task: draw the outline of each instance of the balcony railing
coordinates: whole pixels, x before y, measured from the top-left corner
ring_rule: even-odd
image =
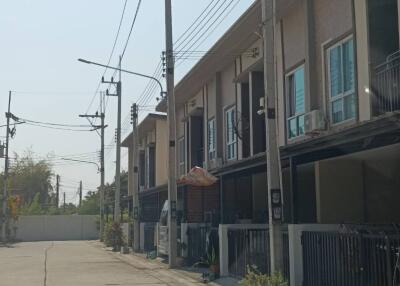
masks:
[[[386,57],[386,61],[375,68],[375,74],[374,78],[371,92],[373,107],[373,111],[375,116],[383,114],[389,112],[400,111],[400,50]]]

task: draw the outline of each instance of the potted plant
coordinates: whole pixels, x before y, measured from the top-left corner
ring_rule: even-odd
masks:
[[[218,276],[219,274],[219,260],[215,252],[215,250],[216,249],[212,248],[210,253],[207,253],[207,258],[206,260],[208,265],[211,272],[215,274],[215,276]]]

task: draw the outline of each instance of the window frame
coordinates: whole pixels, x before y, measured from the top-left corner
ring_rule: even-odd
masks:
[[[287,132],[287,136],[288,140],[294,140],[305,136],[305,133],[299,134],[299,128],[298,121],[300,117],[305,115],[306,111],[306,105],[305,107],[306,99],[306,95],[305,72],[305,65],[303,62],[302,64],[293,69],[285,75],[286,85],[286,91],[287,109],[286,116]],[[296,114],[295,107],[295,103],[294,92],[292,99],[291,94],[292,89],[290,85],[290,78],[295,76],[295,73],[301,69],[303,69],[303,95],[304,107],[303,112],[297,112]],[[296,135],[291,137],[290,134],[290,121],[296,118]],[[292,104],[294,109],[293,115],[292,113]],[[296,89],[294,85],[293,91]]]
[[[216,122],[215,117],[211,117],[213,118],[208,119],[207,124],[207,149],[208,154],[207,155],[208,160],[212,160],[216,158]],[[212,137],[212,142],[210,136],[211,131],[213,132]],[[212,123],[212,131],[210,128],[210,123]]]
[[[237,157],[237,136],[234,130],[234,123],[233,121],[232,130],[232,134],[227,134],[229,133],[228,126],[228,113],[232,113],[234,121],[236,117],[236,113],[235,106],[231,106],[231,107],[226,108],[224,114],[225,130],[225,157],[227,161],[231,161],[236,159]],[[231,146],[233,146],[232,152],[232,157],[229,157],[229,151]],[[230,137],[234,138],[232,139],[232,141]],[[228,135],[233,135],[231,136]]]
[[[327,68],[326,70],[328,86],[327,85],[328,90],[327,94],[329,99],[327,100],[330,120],[330,124],[333,126],[344,124],[348,122],[354,121],[356,119],[357,107],[356,98],[357,94],[356,79],[356,55],[354,45],[354,37],[352,34],[337,41],[333,44],[326,48],[326,52]],[[340,46],[341,48],[341,76],[342,88],[341,93],[333,97],[331,96],[332,92],[331,83],[331,64],[330,55],[331,51]],[[344,67],[343,54],[343,45],[348,41],[353,41],[353,47],[352,51],[353,55],[353,81],[354,81],[352,89],[344,92],[344,85],[345,83],[343,67]],[[333,120],[333,109],[332,104],[336,101],[341,100],[342,112],[344,119],[345,105],[345,98],[352,95],[354,96],[355,111],[352,117],[335,122]]]

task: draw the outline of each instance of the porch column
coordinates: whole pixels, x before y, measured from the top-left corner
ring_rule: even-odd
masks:
[[[292,156],[289,160],[290,168],[290,195],[291,219],[291,223],[297,224],[296,223],[298,222],[297,205],[297,195],[298,190],[297,185],[297,164],[294,158]]]
[[[354,41],[356,65],[356,79],[357,87],[356,85],[358,108],[358,117],[359,121],[369,120],[371,117],[371,95],[367,91],[371,88],[370,77],[369,55],[368,34],[368,17],[367,0],[358,0],[353,2],[353,8],[355,35]]]

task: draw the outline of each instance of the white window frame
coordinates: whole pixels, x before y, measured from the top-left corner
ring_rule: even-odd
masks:
[[[351,35],[337,42],[333,45],[327,48],[327,54],[326,52],[327,62],[327,68],[326,73],[327,71],[328,87],[328,106],[330,117],[330,122],[333,126],[342,124],[354,120],[356,116],[349,118],[337,122],[333,122],[333,112],[332,103],[340,99],[342,100],[342,108],[343,116],[344,118],[345,103],[345,97],[353,95],[356,97],[356,86],[355,82],[352,89],[348,91],[340,93],[334,97],[331,96],[331,77],[330,72],[331,68],[330,53],[335,47],[341,46],[348,41],[353,40],[353,59],[355,65],[355,58],[354,39],[353,35]],[[342,89],[344,84],[344,73],[342,69],[341,73]],[[354,75],[354,81],[355,81],[356,75],[356,71],[355,66],[353,71]],[[343,50],[342,48],[341,58],[342,64],[343,69]],[[354,107],[357,109],[357,106]]]
[[[207,125],[207,137],[208,155],[208,160],[212,160],[216,158],[216,122],[215,118],[212,118],[208,120]],[[212,138],[209,137],[212,131]]]
[[[233,124],[231,129],[232,134],[227,134],[229,133],[228,126],[228,114],[232,112],[233,120],[235,121],[236,117],[235,107],[230,107],[225,110],[225,152],[226,160],[228,161],[235,160],[237,155],[237,138],[236,134],[234,130],[234,126],[235,122],[231,123]],[[232,155],[230,158],[229,153],[230,147],[234,148],[233,149]],[[231,136],[228,135],[233,135]]]
[[[177,143],[178,149],[178,176],[181,176],[185,174],[186,172],[185,165],[186,161],[185,154],[185,137],[182,137],[178,139],[178,145]],[[182,157],[182,152],[181,148],[183,148],[183,155]]]
[[[297,129],[297,135],[290,137],[290,122],[291,120],[296,118],[296,122],[302,116],[304,116],[305,112],[306,91],[305,78],[304,76],[304,80],[303,86],[304,90],[304,108],[303,112],[296,112],[292,115],[290,114],[291,110],[291,104],[295,104],[295,103],[291,97],[290,90],[290,83],[289,78],[295,74],[298,70],[303,69],[303,74],[305,71],[305,65],[303,64],[294,69],[286,75],[286,96],[288,104],[287,105],[287,138],[290,140],[304,136],[306,135],[304,133],[300,135]]]

